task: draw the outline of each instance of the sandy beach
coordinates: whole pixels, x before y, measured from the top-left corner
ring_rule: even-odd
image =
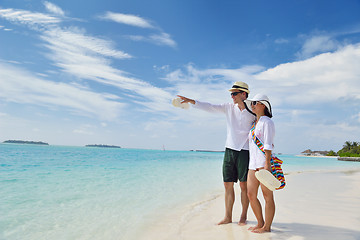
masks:
[[[246,229],[255,224],[255,218],[250,207],[248,217],[248,223],[245,227],[236,225],[240,215],[239,189],[236,187],[237,195],[234,210],[233,223],[225,225],[218,226],[215,224],[223,218],[224,210],[224,198],[222,192],[217,192],[213,198],[190,206],[185,209],[177,209],[151,224],[142,239],[179,239],[183,240],[202,239],[212,240],[223,239],[235,240],[240,239],[289,239],[293,240],[314,239],[346,239],[350,240],[360,239],[360,194],[358,190],[360,183],[360,168],[344,171],[333,171],[292,173],[286,176],[287,184],[286,188],[275,192],[276,210],[272,232],[263,234],[252,233]],[[264,204],[260,193],[260,201]]]

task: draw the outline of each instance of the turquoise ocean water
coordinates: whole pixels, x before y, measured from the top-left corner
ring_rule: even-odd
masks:
[[[136,239],[138,234],[164,213],[168,213],[179,207],[210,199],[223,191],[221,168],[223,153],[126,149],[96,148],[77,147],[0,144],[0,239],[12,240],[69,239]],[[283,168],[285,172],[290,173],[302,171],[347,170],[360,167],[360,163],[338,161],[332,158],[312,158],[287,155],[280,155],[280,159],[284,160]]]

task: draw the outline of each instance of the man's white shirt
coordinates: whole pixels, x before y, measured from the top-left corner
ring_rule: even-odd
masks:
[[[210,112],[224,113],[226,115],[227,125],[227,136],[226,140],[225,147],[230,149],[239,151],[244,150],[249,150],[248,135],[252,125],[255,120],[255,116],[246,109],[240,110],[237,104],[232,103],[228,103],[217,105],[199,101],[195,101],[194,108],[201,109]]]

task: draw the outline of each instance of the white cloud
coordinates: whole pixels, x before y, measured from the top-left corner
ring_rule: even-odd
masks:
[[[111,12],[107,12],[103,15],[99,17],[102,19],[110,20],[115,22],[133,26],[137,27],[146,28],[154,28],[154,26],[147,20],[138,16],[129,14],[115,13]]]
[[[360,99],[360,80],[359,82],[360,70],[357,63],[360,62],[360,44],[355,45],[349,45],[333,53],[324,53],[312,58],[302,61],[278,65],[277,67],[265,71],[254,76],[256,80],[255,85],[259,90],[263,90],[276,98],[277,103],[286,102],[298,105],[306,105],[315,102],[317,103],[334,102],[342,98]]]
[[[332,38],[332,36],[326,35],[322,35],[318,36],[313,36],[306,40],[302,47],[301,51],[296,54],[297,55],[299,59],[305,59],[313,56],[316,54],[332,51],[337,50],[341,45],[338,41]]]
[[[303,34],[299,35],[299,39],[304,42],[302,47],[300,51],[295,54],[299,60],[306,59],[322,53],[333,52],[338,50],[353,42],[353,35],[356,36],[360,31],[360,25],[355,25],[351,27],[348,26],[342,29],[329,32],[314,30],[310,35]]]
[[[127,77],[128,74],[111,66],[110,58],[127,59],[133,57],[129,54],[115,49],[112,42],[95,37],[85,35],[84,32],[74,27],[66,29],[62,29],[55,24],[50,24],[44,29],[35,29],[40,31],[40,37],[45,43],[45,47],[51,51],[45,55],[52,61],[54,65],[58,67],[64,72],[86,81],[95,81],[102,84],[114,86],[126,92],[128,100],[141,105],[145,111],[163,111],[169,109],[168,103],[171,98],[171,94],[144,81],[138,79]],[[0,16],[6,18],[7,20],[29,25],[39,24],[58,23],[60,19],[43,14],[19,10],[6,9],[6,10],[1,9]],[[124,15],[122,19],[127,23],[145,27],[147,22],[131,15]],[[115,96],[109,94],[107,98]],[[165,34],[163,38],[169,37]],[[139,101],[139,97],[143,100]]]
[[[82,79],[94,81],[107,85],[111,85],[128,92],[133,96],[134,102],[143,105],[148,109],[156,111],[168,109],[167,104],[171,96],[168,92],[159,88],[155,87],[148,83],[138,79],[127,77],[128,74],[111,66],[111,62],[105,57],[114,57],[126,59],[131,57],[130,55],[113,49],[110,43],[106,41],[97,38],[86,36],[81,33],[70,30],[53,29],[45,32],[41,37],[46,43],[46,47],[52,51],[47,55],[54,63],[54,64],[67,73]],[[147,98],[146,103],[135,100],[140,96]]]
[[[270,69],[265,69],[260,66],[248,66],[238,69],[198,69],[192,64],[186,65],[185,70],[177,69],[167,74],[164,79],[173,85],[172,89],[178,93],[190,97],[217,103],[229,101],[229,97],[226,88],[236,81],[243,81],[249,83],[251,94],[262,93],[267,94],[275,107],[281,109],[285,107],[286,111],[297,109],[293,116],[299,113],[314,111],[313,104],[324,104],[328,106],[345,99],[360,100],[360,68],[357,66],[360,61],[360,44],[355,45],[349,45],[332,53],[324,53],[306,60],[282,64]]]
[[[163,45],[172,47],[176,47],[177,45],[177,43],[173,40],[169,34],[165,33],[161,33],[159,34],[154,34],[147,36],[137,35],[133,35],[125,36],[128,38],[134,41],[138,41],[149,42],[158,45]]]
[[[176,47],[176,43],[173,39],[172,40],[170,35],[166,33],[163,33],[159,34],[154,34],[149,37],[151,41],[155,43],[155,44],[162,45],[166,45],[172,47]]]
[[[134,41],[145,41],[149,40],[144,36],[138,35],[128,35],[130,36],[125,36],[128,38]]]
[[[128,14],[116,13],[110,12],[106,12],[106,13],[98,18],[102,19],[109,20],[119,23],[133,26],[142,28],[146,28],[160,30],[160,33],[152,34],[148,36],[136,35],[131,35],[125,36],[128,38],[134,41],[143,41],[152,43],[158,45],[163,45],[172,47],[176,47],[176,42],[171,38],[170,34],[163,32],[157,27],[154,26],[150,21],[140,17],[134,15]]]
[[[76,129],[72,131],[74,132],[73,133],[85,135],[94,135],[94,132],[83,129]]]
[[[185,68],[185,70],[179,69],[173,71],[167,74],[164,79],[174,85],[173,88],[176,93],[201,100],[205,100],[214,103],[219,103],[231,101],[231,99],[228,90],[235,81],[243,81],[249,83],[253,82],[254,77],[252,76],[265,68],[257,65],[247,66],[237,69],[224,69],[220,68],[204,69],[198,69],[192,64],[188,64]],[[253,88],[250,84],[251,93]]]
[[[168,72],[170,68],[170,67],[169,65],[165,65],[161,66],[154,65],[153,68],[155,71],[160,72]]]
[[[349,134],[360,132],[360,128],[350,123],[359,120],[358,108],[354,108],[360,101],[360,69],[357,65],[360,61],[360,44],[349,45],[334,52],[321,54],[306,60],[282,64],[273,68],[265,69],[260,66],[249,66],[238,69],[198,69],[192,64],[187,65],[185,69],[177,69],[167,74],[165,78],[179,94],[192,98],[217,104],[232,101],[227,90],[234,81],[243,81],[249,84],[251,92],[250,96],[259,93],[267,94],[274,108],[275,115],[274,120],[279,124],[278,141],[279,146],[288,146],[290,149],[277,149],[283,152],[296,152],[302,143],[304,148],[308,144],[314,147],[320,146],[326,149],[345,141]],[[203,113],[196,110],[180,113],[177,117],[187,122],[193,120],[211,122],[218,121],[218,116]],[[298,136],[293,139],[294,147],[284,140],[289,133]],[[342,129],[343,133],[339,134],[337,130],[334,134],[334,129]],[[321,141],[314,138],[312,134],[320,136]],[[308,138],[312,138],[307,143],[300,142]],[[345,100],[353,104],[344,104]],[[351,115],[344,114],[347,110]],[[328,141],[328,144],[324,144],[324,140]],[[196,129],[196,134],[200,133]],[[337,136],[336,141],[333,136]]]
[[[156,132],[160,131],[169,130],[174,127],[174,123],[172,122],[162,120],[162,121],[155,120],[151,120],[146,123],[145,124],[144,130],[147,131],[151,131]]]
[[[30,12],[31,11],[13,9],[9,8],[10,9],[0,9],[0,17],[5,19],[11,22],[29,25],[30,26],[44,25],[55,24],[61,22],[61,19],[56,17],[47,15],[42,13]]]
[[[116,119],[124,105],[124,104],[114,101],[118,97],[111,95],[92,92],[83,88],[74,87],[74,85],[62,83],[58,83],[41,79],[22,69],[8,64],[4,64],[0,62],[0,97],[6,102],[12,102],[22,104],[30,104],[51,107],[64,107],[69,111],[73,112],[80,115],[90,115],[107,121]]]
[[[93,130],[93,129],[97,128],[89,124],[84,124],[78,127],[78,128],[73,130],[73,133],[84,135],[93,135],[95,134]]]
[[[284,44],[289,43],[289,40],[282,38],[278,38],[280,39],[276,39],[275,42],[277,44]]]
[[[190,82],[194,83],[211,82],[228,81],[226,82],[241,81],[246,81],[253,78],[252,75],[259,72],[265,68],[258,65],[245,66],[241,68],[237,69],[225,69],[221,68],[201,69],[203,70],[197,69],[193,64],[189,64],[185,66],[185,72],[179,69],[169,73],[164,79],[170,82],[185,82],[189,83]]]
[[[78,52],[86,56],[87,53],[93,54],[97,54],[108,57],[112,57],[122,59],[132,58],[132,56],[122,51],[116,50],[113,46],[114,44],[110,41],[90,36],[85,35],[79,30],[75,28],[70,29],[66,30],[58,28],[54,28],[43,32],[41,38],[45,41],[49,43],[48,47],[50,48],[53,47],[64,52],[68,52],[69,54]]]
[[[54,4],[50,2],[46,1],[45,0],[44,4],[47,10],[50,12],[60,16],[64,16],[65,14],[63,10],[61,8]]]

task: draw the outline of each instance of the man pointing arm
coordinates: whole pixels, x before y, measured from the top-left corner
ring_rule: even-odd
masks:
[[[248,134],[252,124],[255,120],[255,117],[251,111],[245,105],[244,100],[247,99],[250,92],[247,84],[243,82],[235,82],[230,90],[232,99],[232,103],[227,103],[216,105],[192,99],[178,95],[182,99],[182,103],[191,103],[195,109],[196,108],[211,112],[217,112],[225,114],[227,122],[227,135],[223,165],[223,178],[225,190],[225,218],[217,224],[226,224],[232,222],[232,211],[235,198],[234,184],[239,180],[241,195],[242,213],[238,225],[246,225],[248,205],[249,207],[249,201],[247,195],[247,177],[249,161],[249,155]]]

